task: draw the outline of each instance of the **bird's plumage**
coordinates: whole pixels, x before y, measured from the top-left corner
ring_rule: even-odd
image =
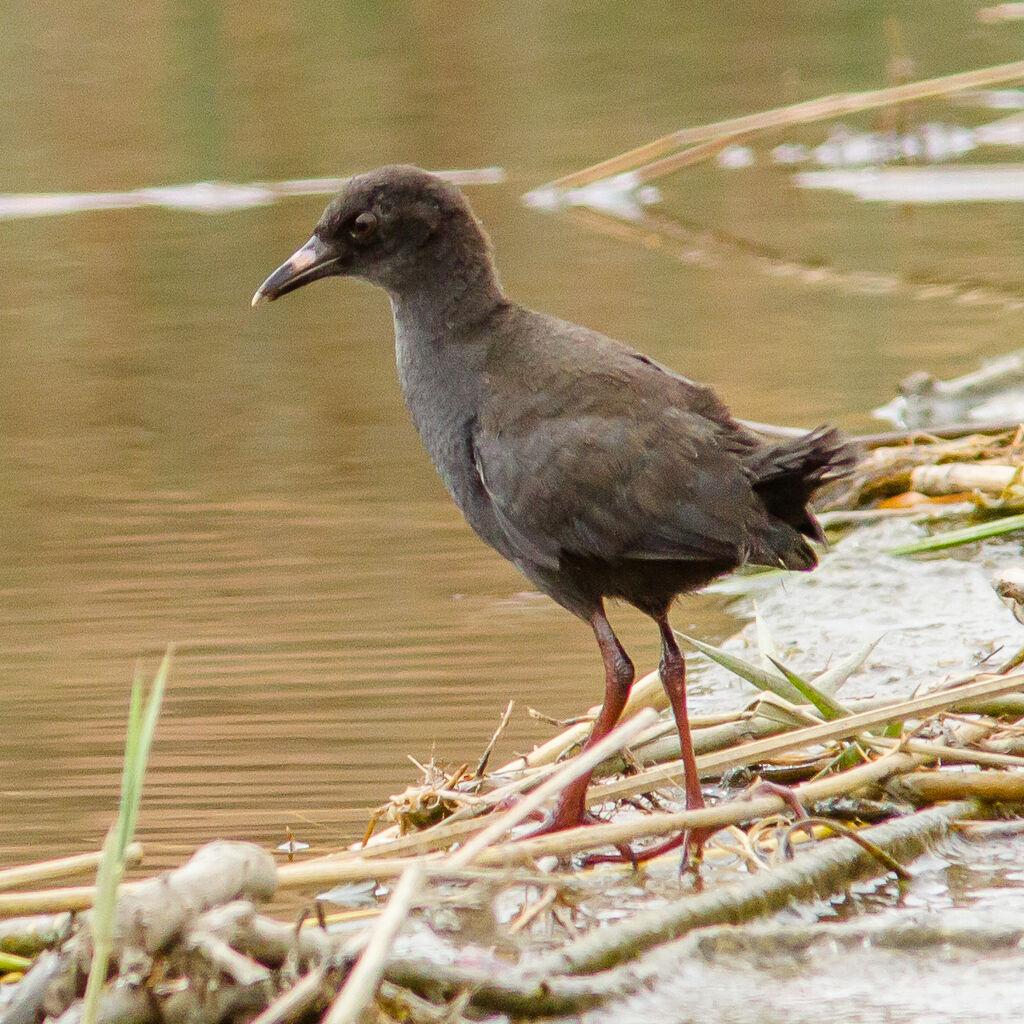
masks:
[[[817,561],[808,540],[822,540],[821,529],[806,505],[814,489],[851,468],[855,452],[834,430],[822,428],[789,441],[767,440],[736,421],[710,389],[593,330],[524,308],[507,298],[499,285],[486,234],[458,189],[413,167],[385,167],[358,177],[328,206],[309,241],[259,288],[253,304],[330,274],[360,276],[386,289],[392,301],[399,383],[423,443],[448,489],[475,531],[557,602],[592,624],[606,668],[606,700],[589,743],[608,733],[625,703],[635,670],[604,616],[604,598],[623,598],[654,618],[663,636],[661,674],[676,717],[686,770],[687,806],[703,806],[687,720],[684,665],[666,616],[673,598],[745,563],[809,570]],[[565,791],[554,820],[558,828],[582,819],[586,776]]]

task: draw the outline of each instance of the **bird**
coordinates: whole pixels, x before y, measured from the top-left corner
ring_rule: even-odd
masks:
[[[744,565],[810,570],[818,563],[811,541],[824,542],[822,529],[807,505],[815,489],[848,473],[856,461],[856,448],[832,427],[821,427],[791,439],[771,439],[736,420],[711,389],[598,332],[524,307],[506,296],[498,278],[489,237],[461,191],[441,178],[411,165],[390,165],[352,177],[326,208],[308,241],[267,278],[252,297],[253,307],[328,276],[356,277],[382,287],[391,299],[399,385],[419,436],[447,489],[475,534],[515,565],[532,584],[592,628],[605,672],[604,701],[583,749],[593,746],[613,729],[628,699],[636,668],[607,620],[606,600],[623,600],[653,620],[661,639],[660,676],[679,732],[687,810],[704,808],[687,713],[685,661],[668,618],[674,599]],[[556,831],[585,824],[588,773],[566,788],[542,831]],[[690,830],[642,855],[682,845],[699,853],[708,833]]]

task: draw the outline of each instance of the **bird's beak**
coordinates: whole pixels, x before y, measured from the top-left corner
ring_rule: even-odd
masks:
[[[337,264],[341,257],[315,235],[267,278],[254,294],[251,302],[254,307],[264,301],[271,301],[301,286],[323,277],[337,272]]]

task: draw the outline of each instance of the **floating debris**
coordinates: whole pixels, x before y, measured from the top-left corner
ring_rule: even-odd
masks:
[[[293,196],[332,194],[343,187],[349,178],[333,177],[289,180],[279,182],[239,184],[219,181],[204,181],[179,185],[149,187],[120,192],[25,194],[0,194],[0,220],[27,218],[84,212],[147,207],[158,207],[196,213],[217,214],[267,205]],[[480,169],[439,171],[433,173],[457,184],[497,184],[505,181],[504,170],[498,167]]]
[[[793,165],[803,163],[810,159],[810,148],[802,144],[783,143],[778,145],[771,150],[770,156],[774,163],[785,165]]]
[[[757,161],[753,150],[750,146],[731,145],[724,148],[715,158],[718,166],[727,169],[739,169],[753,166]]]
[[[1003,22],[1024,20],[1024,3],[1016,2],[1010,2],[992,6],[980,8],[976,13],[977,21],[989,24]]]
[[[1024,146],[1024,116],[1012,115],[974,128],[953,124],[925,123],[905,132],[856,132],[843,125],[835,125],[825,141],[813,148],[802,144],[786,143],[775,146],[770,152],[771,162],[781,165],[794,165],[811,162],[828,168],[875,167],[898,163],[943,163],[960,157],[985,145]],[[723,150],[716,159],[718,166],[728,169],[751,166],[757,161],[752,147],[732,145]]]
[[[847,192],[864,201],[906,203],[993,202],[1024,201],[1024,166],[977,166],[935,167],[866,168],[855,170],[834,170],[797,173],[794,180],[799,187],[811,189],[827,189]]]
[[[289,861],[293,860],[296,853],[311,849],[309,844],[295,838],[290,827],[286,827],[286,833],[287,837],[286,841],[277,847],[277,851],[285,853]]]
[[[923,371],[910,375],[901,382],[899,395],[888,403],[872,411],[875,417],[909,429],[927,428],[946,423],[974,422],[979,423],[1015,419],[1024,423],[1024,350],[1020,350],[986,362],[977,370],[954,379],[942,381]]]
[[[975,138],[979,144],[991,145],[1024,146],[1024,114],[1015,114],[1008,117],[987,123],[975,129]]]
[[[632,171],[609,178],[599,180],[576,188],[560,189],[548,186],[534,190],[523,196],[523,203],[529,207],[551,212],[568,207],[584,207],[603,212],[627,221],[637,221],[643,218],[643,207],[661,202],[661,193],[656,187],[644,184],[644,179]]]
[[[963,106],[979,106],[991,109],[1019,109],[1024,110],[1024,89],[1003,89],[999,90],[967,90],[956,95],[952,101]]]

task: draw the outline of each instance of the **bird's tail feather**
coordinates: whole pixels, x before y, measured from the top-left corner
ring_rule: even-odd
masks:
[[[785,441],[760,451],[755,461],[748,464],[754,488],[770,514],[786,523],[809,538],[821,541],[824,537],[820,525],[806,507],[813,492],[823,484],[842,477],[852,470],[859,458],[858,446],[845,439],[836,428],[823,426],[795,439]]]

